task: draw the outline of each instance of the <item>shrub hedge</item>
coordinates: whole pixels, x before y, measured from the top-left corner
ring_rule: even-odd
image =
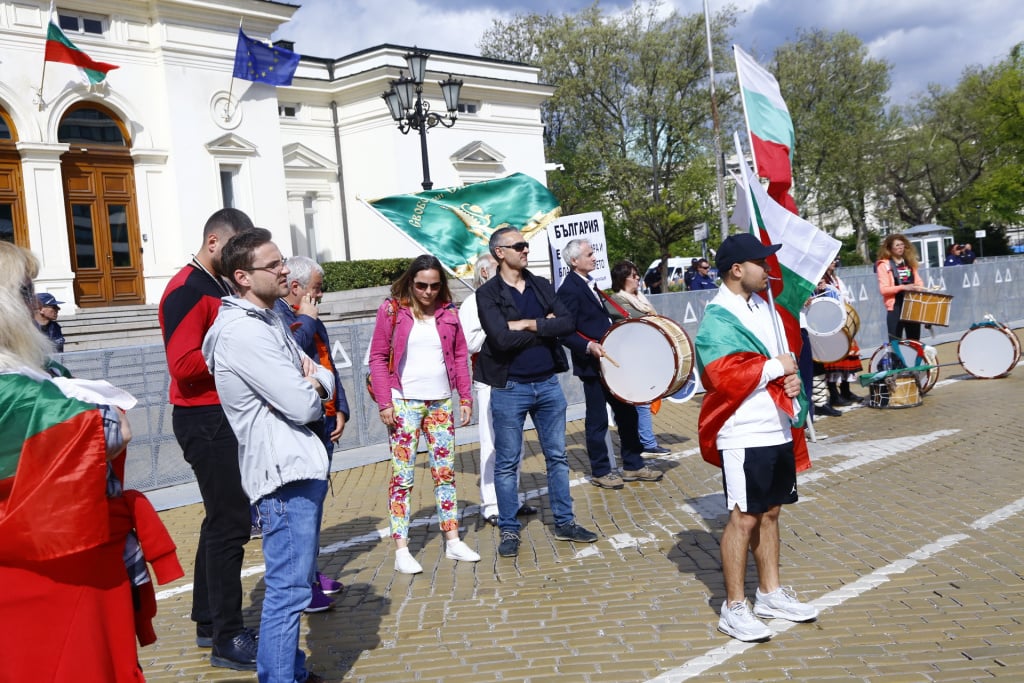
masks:
[[[390,285],[402,275],[408,267],[413,258],[399,258],[337,262],[330,262],[322,264],[324,271],[324,279],[323,288],[325,292],[334,292]]]

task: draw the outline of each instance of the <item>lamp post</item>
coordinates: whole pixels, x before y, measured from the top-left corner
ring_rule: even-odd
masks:
[[[407,134],[411,129],[419,132],[423,178],[422,186],[424,190],[431,190],[433,185],[430,178],[426,134],[428,129],[441,125],[447,128],[452,127],[456,122],[459,96],[463,81],[449,76],[446,80],[437,82],[441,89],[448,115],[442,115],[430,110],[430,103],[423,100],[422,94],[428,53],[414,48],[412,52],[404,55],[410,74],[409,78],[400,73],[400,79],[390,81],[390,88],[382,96],[394,121],[402,134]]]

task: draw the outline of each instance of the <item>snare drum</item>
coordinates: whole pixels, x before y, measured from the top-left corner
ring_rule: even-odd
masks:
[[[913,375],[922,374],[918,372],[908,372],[889,376],[883,380],[872,383],[869,387],[870,394],[868,400],[869,407],[880,408],[907,408],[921,405],[922,399],[917,380]]]
[[[967,372],[976,378],[993,378],[1005,376],[1011,372],[1018,362],[1021,351],[1018,339],[1010,329],[999,323],[983,323],[972,326],[961,338],[958,347],[958,355],[960,363]]]
[[[612,395],[624,402],[635,405],[645,404],[679,391],[685,384],[693,368],[693,347],[685,331],[674,321],[664,316],[650,315],[642,317],[622,320],[611,326],[600,341],[602,346],[619,367],[604,359],[600,364],[602,380]]]
[[[939,378],[938,358],[936,348],[916,340],[902,340],[898,343],[903,367],[912,368],[917,364],[918,357],[923,358],[923,364],[934,366],[926,372],[917,372],[913,373],[918,382],[920,391],[923,396],[935,385]],[[887,344],[883,344],[874,351],[868,363],[868,372],[875,373],[882,369],[883,360],[891,351],[891,347]]]
[[[950,311],[950,304],[954,296],[935,292],[905,292],[900,315],[901,320],[941,326],[948,326]]]

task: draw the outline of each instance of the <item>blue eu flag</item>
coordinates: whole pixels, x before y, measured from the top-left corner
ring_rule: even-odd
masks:
[[[300,55],[284,48],[273,47],[250,38],[239,28],[233,75],[237,78],[273,85],[290,85],[300,59]]]

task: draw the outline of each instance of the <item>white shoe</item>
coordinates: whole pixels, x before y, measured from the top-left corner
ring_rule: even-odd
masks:
[[[445,553],[447,558],[459,561],[476,562],[480,561],[481,556],[470,548],[465,542],[459,539],[446,541],[446,549]]]
[[[819,612],[817,608],[807,603],[803,603],[798,600],[795,593],[791,587],[785,586],[766,594],[757,589],[755,605],[753,609],[754,614],[764,619],[779,618],[794,622],[805,622],[814,621],[818,616]]]
[[[763,623],[754,617],[746,600],[739,602],[735,602],[730,605],[727,601],[723,603],[718,630],[738,640],[745,642],[760,642],[769,640],[773,632]]]
[[[395,559],[395,571],[405,574],[415,574],[422,573],[423,568],[411,555],[408,548],[400,548],[396,550]]]

